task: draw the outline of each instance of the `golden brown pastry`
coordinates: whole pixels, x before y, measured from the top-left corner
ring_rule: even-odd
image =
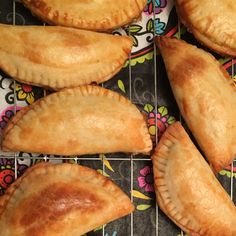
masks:
[[[209,161],[213,166],[216,171],[220,171],[224,167],[228,166],[232,162],[235,157],[236,151],[236,111],[235,107],[236,101],[236,88],[233,83],[233,81],[217,60],[210,54],[200,49],[181,40],[164,37],[159,37],[156,41],[163,57],[170,83],[177,102],[181,112],[186,122],[204,153]]]
[[[2,148],[7,151],[20,151],[38,153],[65,155],[72,155],[121,152],[141,153],[146,153],[150,151],[152,147],[152,142],[143,116],[137,108],[127,99],[112,91],[96,86],[82,86],[77,88],[64,90],[50,95],[27,107],[17,113],[9,123],[3,133]]]
[[[33,14],[37,15],[39,17],[43,20],[51,24],[80,28],[94,30],[108,30],[113,29],[126,24],[130,22],[134,19],[139,17],[147,2],[147,0],[116,0],[114,3],[114,0],[95,0],[91,1],[85,0],[81,1],[75,0],[22,0],[23,4],[31,10]]]
[[[193,144],[185,131],[178,121],[168,128],[162,137],[152,157],[154,171],[155,187],[158,202],[160,207],[169,218],[183,230],[187,233],[193,236],[236,236],[236,209],[228,194],[227,194],[218,181],[207,163]]]
[[[132,40],[126,36],[117,36],[69,28],[52,26],[13,26],[0,24],[0,33],[5,36],[0,38],[0,68],[8,74],[17,80],[24,83],[51,88],[56,90],[69,87],[74,87],[80,85],[88,84],[95,82],[99,83],[108,80],[120,70],[127,59],[132,47]]]
[[[213,50],[221,54],[225,54],[233,56],[236,56],[236,13],[236,9],[235,0],[223,0],[225,1],[215,0],[176,0],[176,8],[181,20],[186,27],[191,31],[198,40]]]
[[[81,235],[97,227],[124,216],[132,212],[134,208],[128,196],[117,186],[110,180],[92,169],[75,164],[54,164],[45,163],[38,164],[28,169],[25,174],[14,182],[9,188],[3,197],[0,198],[0,225],[1,229],[0,236],[76,236]]]

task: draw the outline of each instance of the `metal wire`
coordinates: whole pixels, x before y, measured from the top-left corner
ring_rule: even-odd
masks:
[[[133,203],[133,171],[133,154],[131,154],[130,157],[130,194],[131,202]],[[131,52],[129,55],[128,61],[129,59],[129,64],[128,68],[129,74],[129,98],[132,103],[132,75],[131,58]],[[133,211],[130,216],[130,236],[133,236],[134,228],[133,226],[134,222]],[[130,27],[128,27],[128,34],[130,37]]]
[[[15,80],[13,81],[14,91],[13,89],[14,95],[14,114],[16,114],[17,106],[16,91],[16,84]],[[18,164],[17,166],[18,161],[17,159],[17,155],[14,151],[14,170],[15,178],[16,180],[18,176],[17,175],[17,168]],[[15,25],[16,23],[16,7],[15,0],[13,0],[13,15],[12,24]]]
[[[178,23],[177,28],[178,32],[177,30],[177,35],[178,39],[181,39],[181,23],[179,17],[178,18]],[[182,125],[182,116],[180,110],[179,112],[179,120]],[[184,232],[181,230],[180,229],[181,236],[184,236]]]
[[[157,90],[158,86],[157,81],[157,48],[155,44],[155,37],[159,35],[156,34],[156,27],[155,23],[156,17],[155,10],[157,6],[156,5],[156,1],[154,1],[153,16],[154,33],[153,31],[154,40],[153,47],[154,53],[153,57],[154,57],[154,94],[154,104],[155,114],[157,114],[158,110],[158,95]],[[159,234],[159,207],[156,201],[155,208],[156,225],[155,232],[156,236],[160,235]],[[158,142],[158,138],[157,121],[157,115],[155,115],[155,123],[156,127],[155,138],[155,143],[157,146]]]
[[[233,200],[233,194],[234,178],[233,173],[234,165],[234,161],[231,165],[231,170],[230,174],[231,172],[230,179],[230,195],[232,202]],[[231,63],[232,63],[231,66],[231,77],[233,80],[234,74],[234,61],[232,58]]]

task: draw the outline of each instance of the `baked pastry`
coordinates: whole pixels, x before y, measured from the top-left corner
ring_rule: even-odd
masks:
[[[212,55],[200,49],[181,40],[164,37],[159,37],[156,41],[163,57],[167,72],[174,95],[183,117],[196,139],[200,147],[215,170],[219,171],[231,163],[235,157],[236,151],[236,112],[235,108],[236,98],[236,88],[232,80],[226,71]]]
[[[147,153],[152,149],[152,142],[143,116],[137,108],[127,99],[116,93],[101,87],[92,86],[82,86],[77,88],[64,90],[47,96],[18,112],[9,123],[3,133],[2,149],[6,151],[18,151],[38,153],[66,155],[75,155],[118,152]]]
[[[215,177],[212,171],[207,163],[193,144],[184,129],[178,121],[172,125],[169,126],[158,144],[152,157],[154,174],[155,188],[158,203],[163,212],[178,226],[187,233],[193,236],[236,236],[236,210],[235,206],[228,195]]]
[[[132,47],[132,40],[126,36],[117,36],[69,28],[52,26],[13,26],[0,24],[0,33],[5,36],[0,38],[0,68],[5,72],[15,79],[21,82],[58,90],[63,88],[74,87],[94,82],[99,83],[108,80],[120,70],[127,59]]]
[[[81,235],[97,227],[124,216],[132,212],[134,208],[128,196],[117,186],[110,180],[92,169],[75,164],[54,164],[45,163],[38,164],[28,169],[25,174],[14,182],[0,199],[0,216],[1,236],[68,236],[74,236]]]
[[[80,28],[92,30],[99,30],[103,31],[113,29],[126,24],[130,22],[134,19],[139,17],[147,2],[146,0],[116,0],[115,2],[112,0],[103,0],[83,1],[69,0],[65,1],[55,0],[22,0],[23,4],[32,11],[33,15],[34,14],[43,20],[51,24]]]
[[[194,35],[200,42],[204,44],[208,47],[217,52],[221,54],[226,54],[232,56],[236,56],[236,13],[235,15],[236,10],[235,1],[233,0],[225,0],[223,1],[217,0],[211,1],[213,0],[177,0],[175,1],[178,14],[180,18],[183,23]]]

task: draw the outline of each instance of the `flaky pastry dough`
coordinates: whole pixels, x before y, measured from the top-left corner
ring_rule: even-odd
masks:
[[[92,32],[88,31],[56,26],[13,26],[0,24],[0,33],[5,36],[0,38],[0,68],[6,73],[15,79],[21,82],[53,89],[57,90],[70,87],[75,87],[80,85],[91,84],[92,82],[101,83],[113,77],[123,66],[127,59],[132,47],[132,40],[126,36],[116,36],[108,34]]]
[[[191,141],[184,129],[178,121],[168,128],[163,135],[152,156],[155,186],[155,190],[159,206],[168,217],[183,230],[192,236],[236,236],[236,209],[234,204],[230,198],[216,178],[209,166],[200,153]]]
[[[89,85],[76,88],[63,90],[47,96],[18,112],[8,124],[3,133],[2,149],[6,151],[19,151],[37,153],[64,155],[75,155],[118,152],[140,153],[148,153],[152,148],[152,142],[143,116],[136,106],[132,104],[129,100],[115,92],[96,86]]]
[[[135,209],[127,195],[117,186],[110,180],[92,169],[75,164],[56,164],[42,163],[31,167],[7,189],[6,193],[0,199],[0,225],[1,229],[0,236],[76,236],[81,235],[102,225],[131,213]]]
[[[227,72],[213,56],[205,51],[187,43],[181,40],[164,37],[158,37],[156,41],[163,57],[167,72],[174,95],[181,112],[185,120],[207,158],[217,172],[226,167],[232,162],[235,157],[236,151],[236,111],[235,107],[236,99],[236,88],[233,81],[229,76]]]
[[[236,56],[236,13],[236,6],[234,0],[223,0],[225,1],[215,0],[176,0],[177,11],[182,21],[198,40],[213,50],[221,54],[226,54],[232,56]]]
[[[126,24],[139,17],[147,2],[146,0],[116,0],[114,3],[114,0],[62,0],[22,0],[23,4],[32,11],[32,13],[36,15],[43,20],[51,24],[94,30],[99,30],[101,31],[110,30]]]

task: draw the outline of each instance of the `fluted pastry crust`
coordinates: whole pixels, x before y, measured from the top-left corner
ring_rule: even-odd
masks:
[[[236,153],[236,119],[235,121],[236,111],[235,107],[236,101],[236,88],[233,81],[226,71],[212,55],[200,49],[181,40],[164,37],[159,37],[156,41],[163,57],[171,87],[181,112],[185,120],[207,158],[217,172],[228,165],[234,160]]]
[[[72,89],[66,89],[42,98],[42,99],[18,112],[9,123],[3,133],[2,149],[8,151],[20,151],[38,153],[66,155],[73,155],[120,152],[143,153],[149,152],[152,148],[152,142],[143,116],[139,110],[127,99],[117,93],[98,86],[93,86],[83,86]]]
[[[181,20],[194,35],[198,40],[213,50],[221,54],[226,54],[232,56],[236,56],[236,26],[235,28],[236,20],[236,8],[234,0],[227,0],[223,1],[217,0],[211,1],[213,0],[176,0],[175,3],[176,3],[177,11],[179,15]]]
[[[236,210],[235,206],[228,195],[218,181],[207,163],[193,144],[184,129],[178,121],[168,128],[162,137],[152,157],[154,173],[155,190],[159,206],[169,218],[183,230],[187,233],[193,236],[236,236]]]
[[[101,31],[110,30],[126,24],[139,17],[147,2],[146,0],[116,0],[114,3],[114,0],[85,0],[81,1],[73,0],[62,0],[64,1],[56,0],[22,0],[23,4],[32,11],[32,13],[36,15],[43,20],[51,24],[94,30],[99,30]]]
[[[132,40],[126,36],[117,36],[69,28],[53,26],[13,26],[0,24],[0,31],[4,37],[0,37],[0,68],[15,79],[21,82],[58,90],[63,88],[74,87],[81,85],[89,84],[93,82],[100,83],[112,78],[122,67],[127,59],[132,47]]]
[[[41,163],[29,168],[24,175],[15,181],[7,190],[4,196],[0,197],[0,225],[1,229],[0,234],[2,236],[69,236],[74,236],[81,235],[97,227],[124,216],[132,212],[134,208],[128,196],[117,186],[110,180],[92,169],[75,164],[57,164]]]

